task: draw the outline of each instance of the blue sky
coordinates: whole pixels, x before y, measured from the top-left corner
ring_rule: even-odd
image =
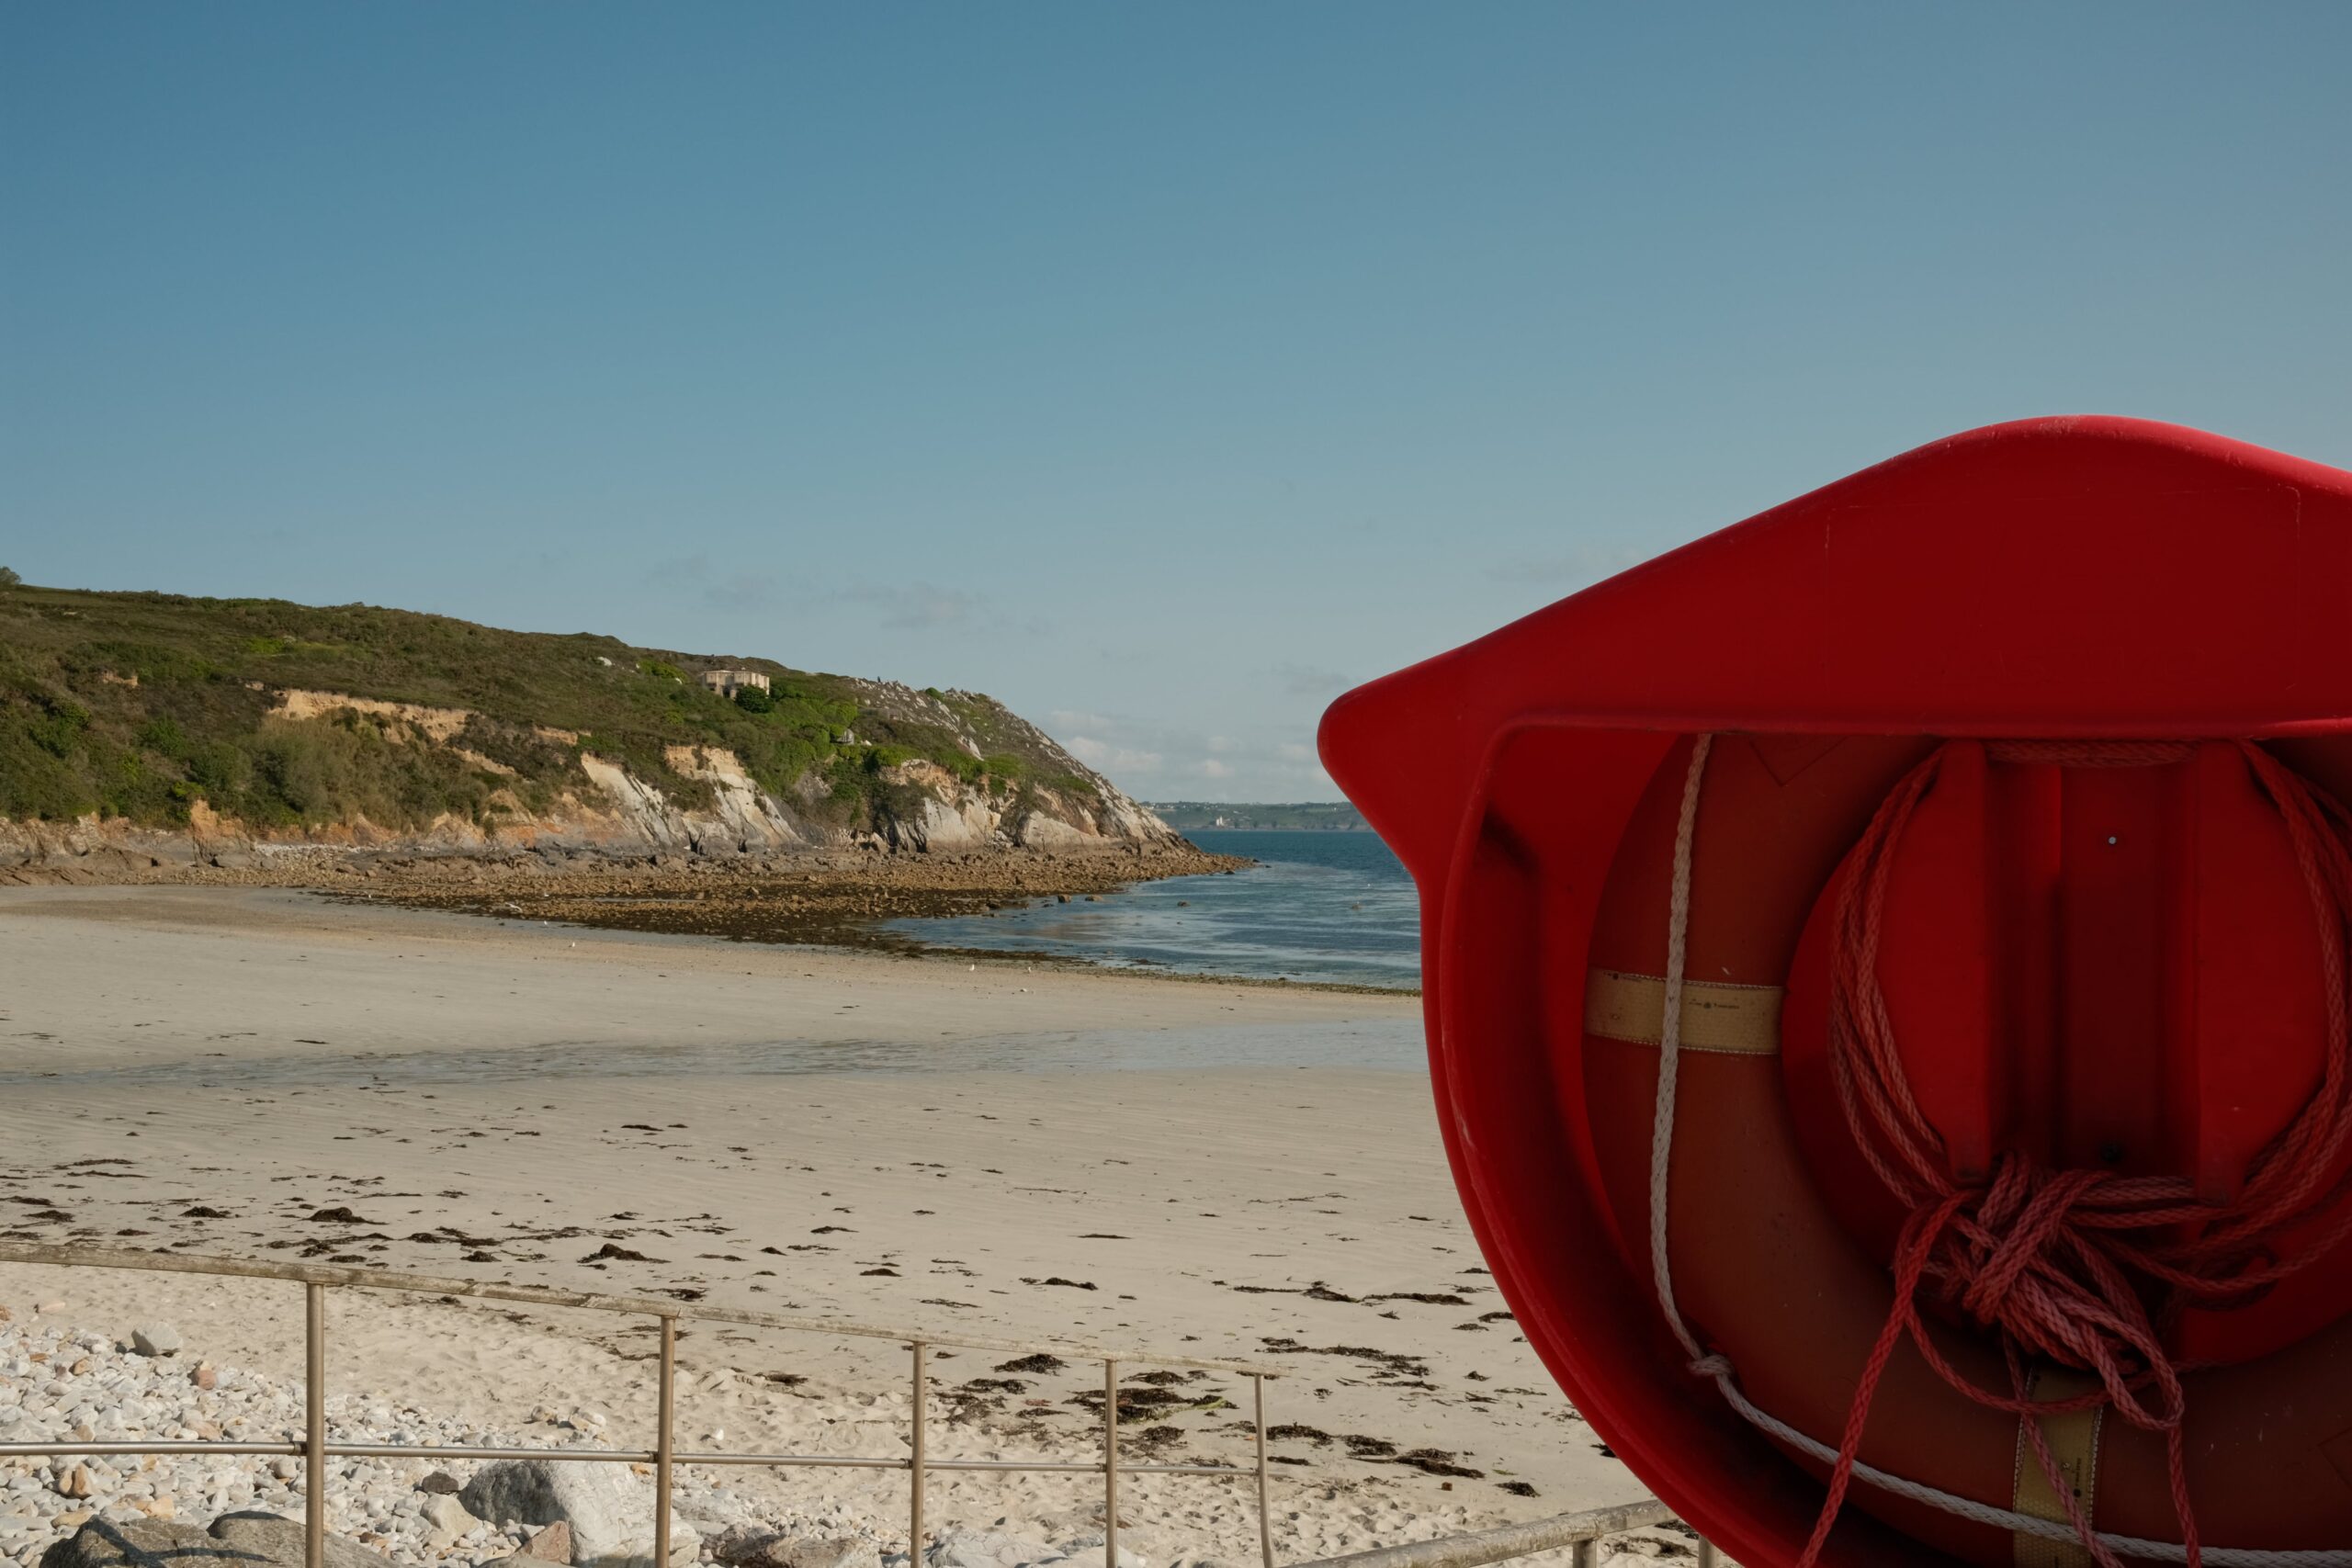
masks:
[[[1065,6],[17,5],[0,10],[0,559],[40,583],[375,603],[999,694],[1148,798],[1328,798],[1309,749],[1319,709],[1344,686],[1455,644],[1646,556],[1922,441],[2006,417],[2090,410],[2173,419],[2352,467],[2352,6]]]

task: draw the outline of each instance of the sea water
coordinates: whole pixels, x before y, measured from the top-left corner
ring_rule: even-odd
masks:
[[[986,915],[898,920],[885,929],[925,944],[1076,960],[1114,967],[1408,989],[1419,986],[1418,907],[1414,887],[1403,866],[1376,835],[1360,830],[1201,830],[1187,835],[1204,851],[1250,857],[1259,863],[1238,872],[1143,883],[1090,902],[1046,900]]]

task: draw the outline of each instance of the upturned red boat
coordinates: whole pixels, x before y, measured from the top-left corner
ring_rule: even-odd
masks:
[[[2352,1568],[2352,474],[2180,427],[2105,417],[1996,425],[1922,447],[1676,550],[1461,649],[1349,693],[1323,722],[1327,768],[1411,869],[1422,898],[1426,1013],[1433,1081],[1457,1184],[1494,1273],[1528,1337],[1597,1433],[1684,1518],[1748,1565],[2190,1563],[2220,1568]]]

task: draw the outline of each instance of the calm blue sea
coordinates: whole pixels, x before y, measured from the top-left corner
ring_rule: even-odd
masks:
[[[1187,877],[1144,884],[1092,903],[1050,901],[986,916],[905,919],[888,927],[918,941],[946,946],[1067,956],[1112,966],[1406,988],[1419,987],[1418,908],[1413,886],[1402,864],[1372,832],[1195,830],[1187,836],[1205,850],[1252,858],[1262,863],[1229,875]]]

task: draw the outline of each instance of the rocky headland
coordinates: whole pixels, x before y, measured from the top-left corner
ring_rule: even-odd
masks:
[[[1204,854],[1042,730],[985,694],[795,671],[771,660],[639,649],[608,637],[533,635],[379,608],[13,587],[0,588],[0,884],[187,882],[324,887],[471,912],[775,940],[842,940],[892,916],[968,913],[1018,899],[1091,897],[1134,880],[1225,870],[1244,863]]]

